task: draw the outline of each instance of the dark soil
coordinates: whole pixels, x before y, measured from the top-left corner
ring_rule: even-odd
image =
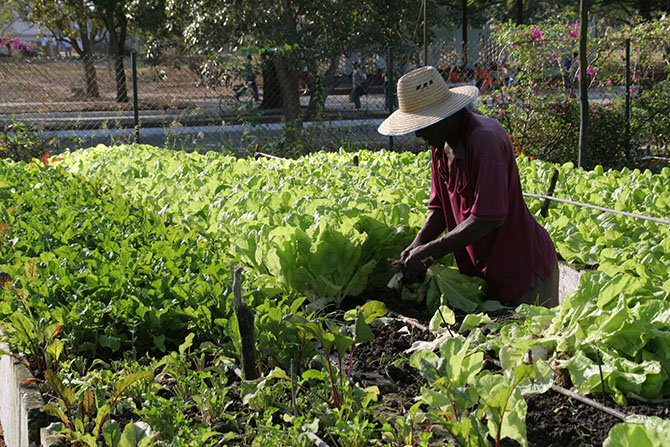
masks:
[[[355,348],[354,379],[365,386],[378,385],[383,397],[381,411],[389,413],[389,417],[399,416],[414,403],[414,397],[418,396],[425,381],[418,371],[409,365],[406,351],[415,341],[434,339],[433,333],[420,328],[428,325],[430,315],[419,305],[386,297],[387,307],[397,313],[417,320],[418,327],[396,319],[384,327],[374,327],[375,340]],[[589,405],[551,390],[543,394],[527,398],[528,409],[526,418],[528,445],[534,447],[602,446],[611,428],[622,421],[618,418]],[[630,401],[628,407],[622,408],[611,402],[602,402],[601,396],[595,396],[597,401],[627,414],[653,415],[668,419],[670,415],[668,404],[656,405]],[[515,317],[509,312],[498,312],[492,317],[508,319]],[[506,438],[500,446],[512,447],[519,444]],[[457,330],[458,322],[453,329]]]
[[[527,399],[528,408],[526,420],[529,445],[538,447],[601,446],[606,438],[611,428],[622,421],[618,418],[593,407],[551,390],[549,392]],[[628,415],[632,414],[653,415],[668,419],[670,415],[667,405],[649,405],[639,402],[630,402],[628,407],[622,408],[608,401],[605,406],[616,409]],[[598,396],[594,398],[600,400]]]

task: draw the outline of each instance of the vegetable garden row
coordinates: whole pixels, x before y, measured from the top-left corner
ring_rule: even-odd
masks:
[[[397,363],[408,363],[423,379],[416,401],[402,404],[394,415],[379,411],[387,396],[382,387],[361,385],[351,373],[354,355],[389,318],[384,300],[390,275],[385,260],[398,257],[423,222],[429,190],[430,155],[379,151],[316,153],[296,160],[236,158],[216,153],[196,154],[138,145],[90,148],[29,164],[0,160],[0,322],[14,356],[28,363],[48,403],[43,410],[54,416],[53,432],[73,445],[161,445],[168,446],[313,445],[319,437],[331,446],[477,445],[526,445],[526,398],[547,391],[560,376],[583,394],[606,394],[623,407],[631,400],[657,403],[670,396],[670,225],[553,202],[545,219],[538,214],[543,201],[528,197],[528,206],[550,233],[562,258],[585,271],[576,290],[555,310],[521,305],[510,319],[495,319],[502,306],[487,300],[483,282],[460,275],[449,256],[430,269],[423,287],[402,291],[401,299],[429,312],[435,339],[417,343]],[[636,171],[587,171],[518,158],[524,192],[545,194],[553,169],[560,170],[554,196],[663,219],[670,215],[670,167],[657,174]],[[232,266],[243,267],[242,295],[254,313],[257,380],[242,380],[239,325],[233,307]],[[614,426],[604,445],[668,445],[670,421],[655,417],[640,418]],[[346,308],[352,296],[363,305]],[[500,369],[484,368],[492,360]]]

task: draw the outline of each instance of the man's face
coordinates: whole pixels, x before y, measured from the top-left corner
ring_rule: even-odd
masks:
[[[446,134],[443,130],[443,120],[430,126],[415,132],[415,136],[424,140],[429,146],[443,148],[446,141]]]
[[[449,143],[453,148],[458,141],[460,133],[460,126],[463,114],[460,111],[428,127],[415,132],[416,137],[421,138],[432,147],[444,148],[445,143]]]

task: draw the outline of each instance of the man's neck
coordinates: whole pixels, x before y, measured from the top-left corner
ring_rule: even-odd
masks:
[[[455,149],[460,139],[463,121],[465,114],[465,110],[463,109],[454,114],[450,119],[449,124],[447,130],[447,138],[446,136],[447,144],[453,149]]]

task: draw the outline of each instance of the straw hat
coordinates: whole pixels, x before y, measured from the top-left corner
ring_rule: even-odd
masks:
[[[427,127],[457,112],[475,100],[479,94],[477,86],[461,86],[450,89],[438,71],[433,66],[425,66],[412,71],[402,76],[398,81],[397,89],[399,109],[390,115],[377,129],[382,135],[397,136],[408,134]]]

